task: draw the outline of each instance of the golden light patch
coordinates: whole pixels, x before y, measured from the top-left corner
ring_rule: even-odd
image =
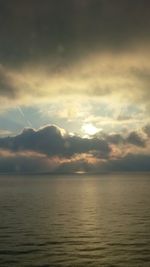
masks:
[[[85,134],[89,135],[93,135],[100,131],[101,130],[97,128],[91,123],[87,123],[82,126],[82,130]]]

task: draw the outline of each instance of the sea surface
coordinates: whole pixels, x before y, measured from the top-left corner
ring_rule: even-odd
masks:
[[[70,267],[78,266],[85,267],[91,266],[96,267],[150,267],[150,174],[131,174],[87,175],[62,175],[58,176],[46,175],[11,175],[0,175],[0,267],[53,267],[57,266]]]

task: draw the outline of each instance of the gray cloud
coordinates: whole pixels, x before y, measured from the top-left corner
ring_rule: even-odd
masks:
[[[145,133],[146,133],[149,138],[150,136],[150,124],[146,125],[143,129]]]
[[[43,4],[40,0],[21,1],[17,0],[0,0],[0,62],[3,66],[3,72],[0,68],[0,102],[3,106],[3,97],[8,100],[7,106],[13,106],[19,103],[21,105],[28,105],[30,98],[34,102],[53,96],[77,94],[95,96],[99,97],[118,94],[122,93],[122,99],[126,96],[127,101],[136,102],[149,106],[149,50],[150,34],[149,30],[150,26],[150,19],[149,14],[150,2],[146,0],[89,0],[85,1],[73,0],[56,1],[52,0],[45,0]],[[96,67],[94,61],[98,62]],[[90,59],[93,55],[93,62]],[[142,63],[146,58],[147,62]]]
[[[118,171],[123,172],[121,171],[128,172],[132,171],[137,172],[149,172],[150,170],[150,154],[145,154],[147,155],[141,154],[127,154],[127,155],[121,158],[116,159],[114,160],[110,160],[105,164],[103,165],[103,169],[109,171]]]
[[[104,136],[108,143],[119,145],[119,144],[123,144],[125,141],[124,137],[120,134],[107,134],[109,135],[104,135]]]
[[[46,59],[49,55],[52,61],[53,58],[59,58],[60,61],[67,62],[70,57],[74,61],[78,55],[81,56],[94,49],[114,49],[112,50],[124,49],[131,44],[138,44],[142,42],[149,41],[150,33],[149,34],[150,22],[149,13],[150,3],[146,0],[90,0],[86,1],[70,0],[59,1],[45,0],[44,3],[38,0],[23,1],[15,0],[1,0],[0,5],[1,20],[0,23],[0,35],[1,39],[0,48],[0,54],[1,62],[6,62],[11,65],[25,62],[29,60],[37,60]]]
[[[147,139],[145,139],[142,135],[135,131],[131,131],[133,132],[129,132],[128,135],[124,135],[119,133],[109,134],[106,135],[106,134],[103,135],[105,139],[108,143],[118,145],[126,145],[128,144],[133,145],[139,147],[145,147]]]
[[[0,172],[40,172],[73,173],[79,171],[91,172],[114,171],[149,171],[149,162],[150,158],[149,154],[143,154],[142,150],[136,150],[136,148],[144,149],[142,148],[146,146],[146,143],[138,133],[134,132],[129,133],[128,136],[124,137],[118,134],[107,135],[103,135],[103,137],[91,137],[90,139],[81,137],[76,135],[69,135],[68,133],[54,125],[48,125],[48,126],[35,130],[31,128],[24,129],[19,135],[12,137],[8,137],[0,138]],[[129,144],[135,146],[135,155],[133,151],[129,154],[125,146]],[[124,146],[123,151],[118,154],[115,151],[119,148],[120,144]],[[112,143],[115,146],[114,153],[111,147]]]
[[[133,145],[137,146],[144,147],[146,143],[146,140],[141,137],[137,132],[131,132],[126,139],[126,143],[127,142]]]
[[[58,160],[53,159],[49,159],[40,155],[24,155],[17,154],[13,155],[8,155],[4,156],[4,155],[0,157],[0,172],[3,173],[43,173],[48,173],[46,172],[53,173],[75,173],[79,171],[90,173],[113,172],[150,172],[150,154],[143,155],[145,154],[128,154],[121,158],[114,159],[110,159],[106,161],[101,161],[93,163],[84,159],[74,159],[70,161],[62,162]]]
[[[23,151],[33,151],[41,153],[51,157],[55,156],[66,157],[70,157],[76,154],[89,153],[95,153],[96,150],[101,157],[107,157],[110,152],[110,148],[105,140],[96,138],[94,137],[90,139],[86,138],[83,138],[79,136],[71,136],[66,133],[62,133],[60,129],[54,125],[50,125],[40,129],[37,131],[31,128],[24,129],[22,133],[14,137],[8,137],[0,139],[0,149],[7,149],[14,152]]]
[[[1,64],[0,67],[0,95],[1,97],[5,96],[9,98],[15,98],[18,92],[16,91],[18,91],[16,87],[12,84],[11,78],[9,74],[9,73],[6,72],[4,67]]]
[[[36,154],[13,154],[3,151],[3,155],[1,155],[0,160],[0,172],[3,173],[13,173],[13,172],[18,173],[31,172],[29,173],[53,172],[57,166],[59,164],[54,160],[49,161],[45,156]]]

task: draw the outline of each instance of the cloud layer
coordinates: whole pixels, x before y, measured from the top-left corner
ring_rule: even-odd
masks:
[[[110,135],[102,134],[86,138],[68,133],[64,130],[54,125],[48,125],[35,131],[33,128],[24,129],[18,136],[10,137],[0,138],[0,153],[1,157],[0,162],[0,172],[60,172],[71,172],[72,173],[80,171],[90,172],[113,171],[149,171],[149,135],[144,133],[144,128],[142,133],[132,132],[125,136],[114,134]]]
[[[33,103],[44,101],[51,101],[51,97],[85,96],[102,97],[109,98],[111,102],[119,102],[117,101],[136,103],[140,104],[148,109],[150,96],[149,91],[150,71],[149,56],[150,32],[149,34],[150,22],[149,12],[150,4],[147,0],[138,0],[134,1],[124,0],[94,0],[80,1],[76,0],[54,1],[45,0],[43,5],[40,1],[33,0],[20,2],[19,0],[9,1],[2,0],[0,4],[1,20],[0,36],[1,40],[0,47],[0,75],[1,79],[0,86],[0,101],[1,105],[9,107],[16,105],[29,105],[30,100]]]
[[[48,55],[51,59],[60,57],[64,59],[74,60],[78,54],[80,56],[94,49],[114,49],[112,50],[126,49],[129,45],[149,42],[150,35],[149,31],[150,23],[149,13],[150,3],[146,0],[91,0],[83,1],[75,0],[53,1],[45,0],[43,5],[40,1],[33,0],[20,2],[19,0],[10,1],[2,0],[0,5],[1,15],[1,41],[0,48],[2,60],[9,63],[13,60],[15,65],[19,62],[26,62],[26,60],[47,58]]]
[[[25,151],[32,151],[44,154],[51,157],[57,156],[62,157],[70,157],[76,154],[87,153],[92,153],[98,150],[100,155],[98,156],[107,157],[110,151],[110,149],[106,141],[102,139],[95,138],[89,139],[74,135],[72,136],[68,134],[63,130],[53,125],[51,125],[40,129],[37,131],[31,128],[24,129],[21,134],[14,137],[9,137],[0,139],[0,148],[9,150],[14,152]]]

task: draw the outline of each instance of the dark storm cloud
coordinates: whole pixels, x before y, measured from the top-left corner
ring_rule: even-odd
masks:
[[[24,1],[16,0],[0,0],[0,61],[12,65],[19,63],[23,63],[29,60],[38,60],[50,58],[51,60],[57,57],[64,62],[64,58],[68,63],[68,58],[75,59],[77,54],[81,56],[94,49],[127,49],[128,45],[134,43],[138,44],[145,40],[149,40],[150,34],[149,30],[150,26],[150,19],[149,14],[150,2],[146,0],[85,0],[81,1],[77,0],[47,0],[43,1],[37,0]]]
[[[62,134],[61,130],[57,127],[53,125],[47,126],[36,131],[32,129],[25,129],[21,134],[14,137],[0,138],[0,148],[9,150],[14,152],[23,151],[33,151],[44,154],[51,157],[57,156],[64,157],[68,158],[76,154],[89,153],[93,153],[98,152],[100,157],[107,157],[110,152],[110,148],[105,140],[101,140],[97,138],[93,138],[89,139],[87,138],[83,138],[79,136],[71,136],[67,134]]]

